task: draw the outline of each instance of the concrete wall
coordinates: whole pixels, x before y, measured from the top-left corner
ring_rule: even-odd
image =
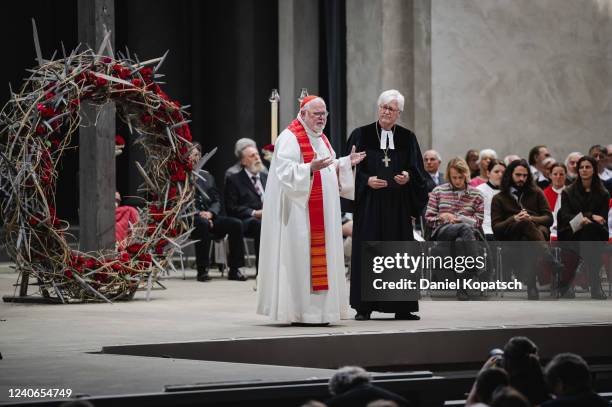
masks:
[[[347,126],[349,134],[355,128],[375,121],[377,117],[376,101],[382,90],[396,88],[406,96],[404,112],[400,121],[412,129],[414,125],[414,107],[412,95],[414,91],[413,57],[412,46],[413,41],[412,22],[413,0],[347,0],[346,4],[347,38]]]
[[[512,153],[526,156],[530,146],[547,143],[554,158],[563,159],[571,150],[586,151],[591,144],[612,142],[609,130],[612,126],[611,82],[612,78],[612,24],[610,2],[606,0],[455,0],[449,1],[433,0],[431,6],[431,30],[432,134],[433,146],[442,153],[445,160],[455,155],[463,156],[468,148],[493,148],[501,155]]]

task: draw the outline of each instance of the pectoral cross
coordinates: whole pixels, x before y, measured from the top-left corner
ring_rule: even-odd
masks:
[[[389,167],[389,163],[391,160],[386,154],[383,159],[380,161],[384,162],[385,166],[385,167]]]

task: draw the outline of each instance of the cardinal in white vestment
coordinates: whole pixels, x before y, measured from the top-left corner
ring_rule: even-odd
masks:
[[[352,150],[350,155],[338,159],[323,131],[327,120],[326,105],[322,98],[312,95],[303,99],[297,118],[278,136],[275,146],[264,197],[259,264],[257,313],[269,316],[276,321],[287,323],[322,324],[337,322],[348,317],[348,297],[345,273],[341,225],[340,196],[353,200],[354,190],[354,166],[365,158],[365,153]]]

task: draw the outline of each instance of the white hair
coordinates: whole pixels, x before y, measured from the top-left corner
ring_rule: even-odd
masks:
[[[423,153],[423,156],[428,153],[433,153],[438,161],[442,162],[442,159],[440,154],[435,150],[431,149],[432,150],[428,150]]]
[[[255,141],[249,138],[242,138],[238,140],[237,140],[235,144],[235,147],[234,152],[236,157],[240,159],[242,154],[241,154],[244,149],[248,147],[253,147],[257,148],[256,143]]]
[[[567,155],[567,156],[564,163],[565,163],[566,167],[570,166],[569,165],[569,161],[572,156],[577,155],[579,159],[580,158],[584,155],[580,152],[572,152]]]
[[[337,370],[330,379],[328,384],[330,392],[333,395],[341,394],[358,385],[371,382],[371,375],[364,369],[357,366],[344,366]]]
[[[507,166],[512,162],[516,160],[520,160],[520,158],[518,155],[514,154],[512,154],[505,156],[504,161],[504,162],[506,165]]]
[[[492,149],[484,149],[479,152],[479,157],[477,161],[477,164],[480,164],[481,160],[486,156],[496,159],[498,158],[497,153]]]
[[[400,111],[403,111],[405,99],[403,95],[398,91],[394,89],[390,89],[392,90],[387,90],[381,93],[379,97],[377,102],[378,106],[386,104],[394,100],[397,101],[398,107]]]

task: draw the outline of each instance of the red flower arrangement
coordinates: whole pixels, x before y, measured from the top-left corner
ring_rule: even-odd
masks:
[[[23,180],[9,198],[13,202],[26,202],[30,207],[8,206],[5,219],[12,219],[4,226],[8,231],[26,228],[21,237],[14,233],[7,233],[9,253],[13,259],[19,257],[50,292],[56,291],[60,300],[110,301],[116,298],[128,298],[152,273],[155,277],[160,269],[170,265],[171,254],[188,238],[188,226],[181,215],[185,206],[191,203],[193,194],[190,173],[192,168],[186,157],[192,141],[191,131],[185,119],[188,114],[179,102],[171,99],[154,80],[161,58],[143,64],[130,59],[96,55],[91,49],[65,59],[50,61],[38,67],[19,93],[14,95],[5,108],[6,114],[0,120],[0,128],[5,129],[0,137],[11,142],[0,145],[13,147],[2,152],[14,170]],[[145,161],[144,172],[156,182],[145,186],[145,195],[150,198],[124,249],[110,254],[84,253],[71,249],[63,236],[69,225],[57,217],[55,205],[56,167],[80,120],[79,113],[81,101],[87,99],[99,105],[112,100],[117,106],[118,115],[137,131],[147,156],[154,150],[156,158]],[[116,134],[115,143],[118,147],[127,144],[122,136]],[[19,130],[9,123],[31,123]],[[31,160],[31,165],[24,165],[23,159]]]

